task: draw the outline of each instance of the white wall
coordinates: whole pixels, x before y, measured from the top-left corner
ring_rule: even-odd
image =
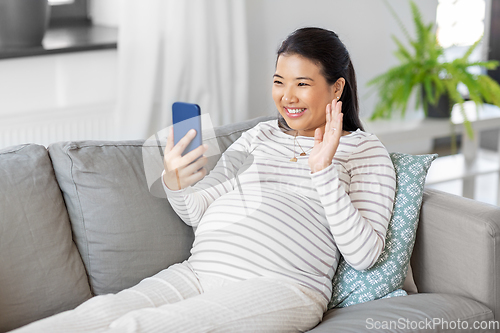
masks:
[[[405,40],[397,23],[382,0],[354,0],[350,1],[340,0],[247,0],[248,13],[247,17],[250,59],[250,108],[256,116],[276,113],[271,96],[272,77],[276,58],[276,52],[282,40],[295,29],[306,26],[317,26],[335,31],[349,50],[357,76],[361,115],[367,116],[372,113],[375,102],[375,95],[367,96],[366,82],[397,63],[393,54],[395,47],[390,34],[394,34],[401,40]],[[409,2],[405,0],[389,0],[389,2],[412,34],[413,30]],[[418,5],[426,22],[435,22],[437,4],[438,0],[419,0]]]
[[[123,0],[90,0],[89,11],[91,18],[93,23],[99,25],[113,27],[118,27],[120,23],[120,19],[121,11]]]
[[[0,148],[30,142],[46,145],[56,141],[92,139],[111,139],[115,136],[114,116],[116,100],[117,50],[103,50],[29,57],[0,60]]]
[[[46,145],[58,141],[94,139],[114,139],[116,135],[116,100],[118,61],[117,50],[91,51],[6,59],[0,59],[0,149],[8,146],[31,142]],[[120,4],[120,0],[98,0],[91,2],[90,12],[97,24],[109,26],[118,26]]]
[[[112,118],[116,103],[117,71],[117,50],[108,50],[0,60],[0,148],[17,143],[36,142],[44,144],[62,140],[89,139],[113,139],[115,125]],[[366,82],[395,63],[393,52],[395,48],[390,36],[394,34],[402,37],[396,22],[384,4],[384,0],[247,0],[247,21],[250,65],[249,104],[254,116],[276,114],[271,95],[271,88],[276,52],[282,40],[291,32],[297,28],[310,25],[327,28],[337,32],[350,51],[357,74],[362,115],[370,115],[375,102],[374,97],[366,97]],[[91,13],[96,23],[111,26],[119,25],[121,0],[96,0],[91,3]],[[388,0],[412,32],[411,15],[408,2],[404,0]],[[435,21],[437,0],[418,0],[425,21]],[[93,132],[84,130],[97,124],[99,130]]]

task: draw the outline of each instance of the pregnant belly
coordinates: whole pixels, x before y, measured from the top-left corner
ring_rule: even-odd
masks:
[[[304,205],[302,200],[291,194],[267,192],[261,189],[254,191],[246,189],[244,193],[236,190],[222,196],[209,207],[198,227],[190,261],[196,267],[203,270],[223,270],[237,278],[247,278],[277,273],[288,275],[301,274],[324,277],[331,274],[331,268],[336,261],[337,255],[332,236],[325,225],[324,218],[317,208]]]

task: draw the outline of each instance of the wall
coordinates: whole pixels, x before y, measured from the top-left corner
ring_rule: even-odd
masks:
[[[33,142],[46,145],[55,141],[88,139],[90,137],[97,139],[108,139],[114,136],[114,117],[117,64],[116,50],[107,50],[9,59],[0,60],[0,148],[21,143]]]
[[[117,50],[108,50],[23,58],[0,61],[0,148],[18,143],[35,142],[47,145],[53,141],[87,139],[114,139],[116,125],[115,114],[118,62]],[[403,37],[396,22],[382,0],[356,0],[352,1],[332,0],[247,0],[247,25],[250,63],[249,104],[254,116],[275,114],[275,109],[271,96],[272,75],[274,71],[275,53],[281,41],[296,28],[311,25],[323,27],[336,31],[349,49],[357,72],[362,115],[370,115],[375,102],[374,97],[367,96],[366,82],[395,63],[393,52],[395,48],[390,36],[392,34]],[[111,26],[118,26],[120,18],[120,0],[99,0],[91,2],[90,12],[96,23]],[[437,0],[418,0],[425,21],[435,21]],[[404,22],[412,22],[408,1],[388,0]]]
[[[375,95],[369,96],[366,84],[370,79],[383,72],[397,62],[393,54],[395,46],[390,34],[396,35],[400,40],[404,40],[404,36],[395,20],[382,0],[356,0],[352,1],[332,0],[248,0],[247,4],[248,14],[247,18],[250,58],[250,108],[257,115],[275,114],[275,108],[271,96],[272,76],[274,72],[275,54],[282,40],[295,29],[306,26],[317,26],[335,31],[349,50],[357,75],[361,114],[365,116],[372,114],[375,102]],[[388,0],[403,22],[406,22],[410,35],[413,31],[409,2],[400,0]],[[419,0],[418,5],[426,22],[435,22],[437,4],[437,0]]]
[[[116,135],[116,98],[118,61],[117,50],[90,51],[0,60],[0,149],[8,146],[31,142],[47,145],[57,141],[94,139],[114,139]],[[119,3],[115,0],[101,0],[91,3],[90,13],[100,25],[117,26],[119,21]]]
[[[89,12],[91,17],[94,24],[98,25],[114,27],[118,27],[120,23],[120,16],[121,12],[122,0],[90,0]]]

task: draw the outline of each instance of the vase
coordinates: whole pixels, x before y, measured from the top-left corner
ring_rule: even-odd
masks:
[[[38,47],[42,46],[42,41],[47,28],[50,15],[50,8],[48,0],[0,0],[0,47],[5,48],[15,48]]]
[[[443,93],[438,100],[436,104],[429,103],[426,99],[426,95],[425,90],[422,90],[422,100],[427,106],[427,112],[426,117],[431,118],[451,118],[451,112],[453,105],[448,94],[447,93]]]

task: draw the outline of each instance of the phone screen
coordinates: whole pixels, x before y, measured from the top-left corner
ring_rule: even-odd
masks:
[[[187,133],[191,129],[196,129],[196,136],[185,149],[182,155],[184,155],[202,144],[201,123],[201,108],[196,104],[180,102],[175,102],[172,106],[172,117],[174,129],[174,144],[177,144]]]

